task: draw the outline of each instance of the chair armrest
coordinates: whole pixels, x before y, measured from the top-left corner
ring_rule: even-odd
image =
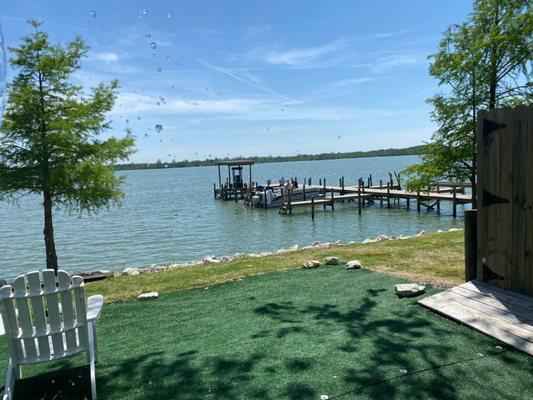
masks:
[[[100,315],[103,305],[103,296],[101,295],[92,295],[94,296],[90,296],[87,300],[87,320],[90,321],[98,319]]]

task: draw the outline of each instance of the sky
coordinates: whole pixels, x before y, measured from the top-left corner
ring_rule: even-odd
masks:
[[[319,0],[277,1],[223,0],[165,1],[111,0],[73,1],[41,0],[33,1],[17,0],[0,2],[0,19],[6,47],[19,45],[21,36],[32,32],[25,20],[34,18],[43,22],[52,42],[67,42],[79,34],[91,48],[80,69],[71,80],[88,88],[117,77],[122,85],[114,109],[108,116],[113,128],[111,134],[120,136],[128,126],[136,137],[137,152],[129,158],[133,163],[222,157],[355,151],[418,145],[429,140],[435,128],[426,99],[443,89],[428,73],[429,55],[436,52],[442,32],[450,25],[464,21],[473,6],[469,0],[432,1],[428,0]],[[14,75],[8,66],[7,81]]]

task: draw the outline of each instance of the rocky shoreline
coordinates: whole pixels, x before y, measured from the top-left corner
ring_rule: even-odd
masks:
[[[139,268],[133,267],[129,267],[125,268],[121,271],[114,271],[100,270],[90,273],[84,273],[78,274],[84,277],[87,281],[103,279],[113,276],[133,276],[148,273],[155,273],[185,267],[213,265],[226,262],[230,262],[244,258],[255,258],[306,250],[321,248],[332,248],[338,246],[373,243],[390,240],[403,240],[428,234],[424,229],[415,235],[407,236],[401,235],[397,237],[395,236],[381,235],[374,239],[366,239],[361,242],[352,241],[344,243],[339,240],[334,242],[320,242],[316,241],[309,245],[301,247],[297,244],[285,249],[279,249],[273,252],[249,253],[236,253],[232,255],[219,257],[212,255],[205,256],[202,260],[193,261],[184,263],[178,263],[166,265],[153,265]],[[451,228],[446,231],[440,230],[434,233],[454,232],[463,230],[458,228]]]

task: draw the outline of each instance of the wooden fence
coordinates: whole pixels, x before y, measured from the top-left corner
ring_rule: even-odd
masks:
[[[497,286],[533,296],[533,105],[479,112],[477,121],[478,175],[477,197],[478,201],[477,234],[478,249],[477,260],[477,278]]]

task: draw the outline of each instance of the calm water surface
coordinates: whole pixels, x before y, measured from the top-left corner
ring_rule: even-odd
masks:
[[[421,230],[432,231],[462,226],[462,207],[456,221],[451,216],[451,208],[443,205],[440,216],[435,211],[418,213],[415,206],[408,211],[403,203],[400,207],[388,209],[377,205],[365,208],[359,217],[355,203],[336,204],[335,211],[318,211],[313,222],[308,210],[301,209],[288,216],[279,215],[277,210],[252,209],[239,203],[213,200],[212,185],[218,178],[216,166],[174,169],[126,171],[122,172],[127,178],[123,188],[126,195],[122,207],[103,210],[98,215],[80,216],[58,211],[55,215],[55,230],[57,250],[61,267],[71,272],[104,269],[118,270],[127,267],[141,267],[156,264],[176,263],[200,259],[207,255],[221,256],[241,252],[271,251],[296,244],[306,245],[316,241],[359,241],[381,235],[411,235]],[[42,268],[44,263],[43,220],[40,198],[33,196],[22,199],[14,206],[6,202],[0,203],[0,277],[8,279],[28,270]],[[300,179],[311,177],[317,183],[319,177],[325,177],[329,183],[335,184],[344,175],[346,184],[355,184],[358,177],[373,174],[374,183],[387,178],[389,171],[398,171],[417,160],[416,156],[391,157],[262,164],[253,166],[254,181],[264,182],[268,179],[295,176]]]

